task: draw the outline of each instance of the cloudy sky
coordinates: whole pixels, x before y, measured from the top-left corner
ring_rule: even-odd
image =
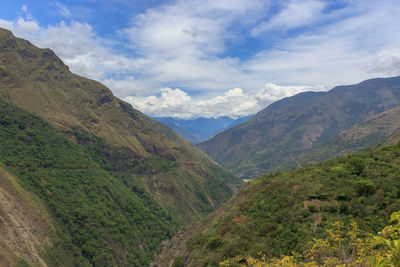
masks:
[[[61,57],[74,73],[97,80],[105,84],[119,97],[131,103],[134,107],[151,116],[171,116],[183,118],[229,116],[238,117],[255,113],[274,101],[303,91],[332,89],[335,85],[357,83],[368,78],[400,75],[400,0],[176,0],[40,0],[2,0],[0,12],[0,27],[12,30],[16,36],[27,39],[39,47],[50,47]]]

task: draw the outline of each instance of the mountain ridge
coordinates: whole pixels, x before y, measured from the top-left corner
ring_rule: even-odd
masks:
[[[355,85],[343,86],[336,87],[328,92],[306,92],[275,102],[256,114],[245,123],[218,134],[197,146],[204,151],[212,158],[237,175],[243,178],[248,178],[284,167],[288,168],[296,166],[294,158],[315,146],[326,141],[343,130],[371,116],[400,105],[400,76],[391,78],[377,78],[368,80]]]
[[[2,56],[0,60],[0,97],[7,102],[13,103],[47,120],[72,140],[76,142],[76,132],[85,132],[102,138],[110,145],[126,156],[139,162],[154,162],[154,168],[159,172],[146,175],[141,175],[141,179],[147,188],[166,209],[170,210],[183,221],[188,222],[201,217],[227,199],[232,195],[235,187],[240,181],[223,170],[199,150],[165,126],[153,120],[149,117],[134,109],[127,103],[116,98],[108,88],[98,82],[84,78],[70,73],[68,68],[51,50],[37,48],[27,41],[14,37],[10,31],[0,30],[0,52]],[[157,167],[162,162],[176,166],[167,172]],[[182,183],[182,179],[186,179],[189,192]],[[195,203],[199,197],[195,194],[201,195],[201,203]],[[211,188],[212,181],[216,182]],[[177,195],[171,197],[172,192]]]
[[[197,144],[208,139],[218,133],[222,131],[233,127],[249,119],[252,115],[234,119],[228,117],[208,118],[186,119],[181,119],[169,117],[152,117],[157,121],[162,123],[169,127],[179,134],[187,140],[194,144]]]
[[[14,37],[8,30],[0,29],[0,137],[2,144],[0,148],[0,161],[27,191],[38,196],[52,217],[57,232],[52,241],[59,245],[44,252],[46,263],[56,266],[62,261],[69,266],[91,265],[108,266],[118,265],[143,266],[150,262],[159,243],[170,236],[176,229],[208,214],[231,197],[241,181],[221,167],[202,152],[167,127],[134,109],[127,103],[115,97],[109,89],[100,83],[71,73],[66,65],[49,49],[39,49],[26,40]]]

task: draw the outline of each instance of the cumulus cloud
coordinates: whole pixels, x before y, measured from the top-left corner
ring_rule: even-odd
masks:
[[[318,0],[289,0],[277,1],[253,0],[177,0],[170,1],[132,16],[126,28],[120,29],[113,40],[105,39],[98,35],[88,23],[71,20],[71,13],[68,8],[60,4],[58,10],[66,21],[61,21],[55,25],[42,26],[30,13],[27,5],[22,8],[23,16],[12,21],[0,20],[0,26],[11,30],[18,36],[29,40],[36,45],[53,49],[75,73],[104,82],[116,95],[125,99],[144,112],[153,115],[186,117],[202,115],[212,117],[221,115],[238,116],[250,114],[281,98],[310,89],[331,88],[335,85],[355,83],[375,76],[399,75],[399,61],[400,25],[398,18],[400,7],[397,0],[362,0],[343,1],[340,7],[328,8],[332,1]],[[271,32],[280,32],[279,38],[273,39]],[[121,52],[115,52],[123,44],[126,48]],[[231,51],[246,51],[237,55]],[[311,85],[309,86],[285,86],[290,85]],[[174,103],[171,98],[178,99]]]
[[[282,98],[291,96],[304,91],[317,91],[326,89],[322,87],[302,86],[282,86],[271,83],[267,83],[262,89],[257,91],[245,92],[240,88],[235,88],[225,91],[222,95],[206,98],[192,98],[185,92],[180,89],[162,88],[159,95],[153,95],[144,97],[136,96],[128,96],[123,99],[130,103],[136,108],[151,116],[166,117],[172,117],[185,119],[201,117],[212,118],[216,118],[222,116],[228,116],[233,118],[237,118],[253,114],[266,107],[273,102]]]
[[[395,76],[400,75],[400,49],[395,48],[393,49],[385,50],[379,53],[375,58],[371,64],[369,71],[372,73],[381,75],[386,76]]]

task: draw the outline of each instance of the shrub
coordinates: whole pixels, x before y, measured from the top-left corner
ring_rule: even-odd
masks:
[[[375,184],[371,181],[366,179],[364,179],[355,182],[355,187],[356,191],[359,196],[368,196],[373,194],[376,192],[376,188]]]

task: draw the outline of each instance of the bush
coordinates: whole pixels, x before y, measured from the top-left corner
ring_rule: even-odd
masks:
[[[216,235],[214,236],[213,236],[209,239],[208,240],[205,245],[206,245],[206,247],[213,250],[214,249],[215,249],[219,248],[222,244],[222,238],[220,236]]]
[[[356,191],[359,196],[368,196],[373,194],[376,192],[376,188],[375,184],[372,181],[364,179],[356,182],[355,183],[355,187]]]
[[[179,257],[175,258],[174,263],[173,261],[172,267],[184,267],[185,261],[184,257]]]

